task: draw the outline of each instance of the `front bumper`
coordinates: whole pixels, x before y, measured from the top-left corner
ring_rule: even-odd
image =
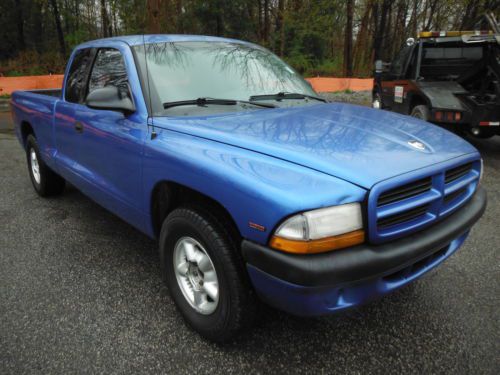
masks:
[[[296,315],[323,315],[342,309],[358,305],[408,284],[442,262],[457,250],[465,240],[470,229],[482,215],[486,207],[486,193],[480,186],[474,196],[460,209],[445,219],[422,231],[391,242],[378,245],[366,244],[322,254],[310,255],[296,255],[280,252],[246,240],[242,244],[242,251],[251,280],[258,295],[266,302],[275,307]]]

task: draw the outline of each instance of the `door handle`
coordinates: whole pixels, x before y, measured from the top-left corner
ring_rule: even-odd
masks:
[[[82,133],[83,131],[83,124],[81,122],[77,121],[76,123],[75,121],[75,129],[78,133]]]

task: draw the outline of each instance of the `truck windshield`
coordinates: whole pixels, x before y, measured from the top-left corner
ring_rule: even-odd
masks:
[[[260,95],[270,95],[262,102],[279,106],[288,105],[298,105],[309,102],[308,97],[318,96],[311,87],[297,72],[268,50],[254,45],[228,42],[165,42],[148,44],[134,47],[138,63],[143,77],[149,80],[149,88],[153,115],[176,115],[180,107],[169,106],[168,103],[196,100],[200,98],[212,98],[234,100],[243,102]],[[215,104],[203,108],[212,112],[232,110],[238,110],[239,106],[223,106]],[[303,94],[291,98],[275,97],[279,93]],[[188,109],[183,105],[182,111],[196,112],[201,109],[194,104]],[[244,109],[261,109],[266,108],[261,106],[245,106]]]

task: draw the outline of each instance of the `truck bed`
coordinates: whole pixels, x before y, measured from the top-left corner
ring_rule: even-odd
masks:
[[[25,92],[33,93],[34,94],[50,96],[58,98],[61,98],[62,92],[62,90],[60,89],[38,89],[36,90],[26,90]]]

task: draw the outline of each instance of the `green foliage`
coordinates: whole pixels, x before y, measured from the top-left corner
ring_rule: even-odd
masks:
[[[270,48],[305,76],[343,76],[344,50],[346,32],[347,9],[345,0],[1,0],[0,8],[0,75],[12,75],[62,73],[69,53],[75,46],[85,41],[106,36],[150,33],[153,28],[162,33],[214,35],[247,40]],[[368,76],[372,74],[374,57],[390,59],[408,36],[415,36],[415,31],[427,28],[439,30],[464,27],[473,28],[484,13],[495,1],[481,0],[357,0],[354,1],[352,55],[355,76]],[[104,23],[110,27],[103,28]],[[64,42],[62,46],[60,34]]]
[[[54,51],[39,54],[34,51],[25,51],[20,53],[16,58],[9,59],[2,63],[0,73],[6,76],[14,77],[17,76],[34,75],[57,74],[63,72],[66,62],[64,58]]]

